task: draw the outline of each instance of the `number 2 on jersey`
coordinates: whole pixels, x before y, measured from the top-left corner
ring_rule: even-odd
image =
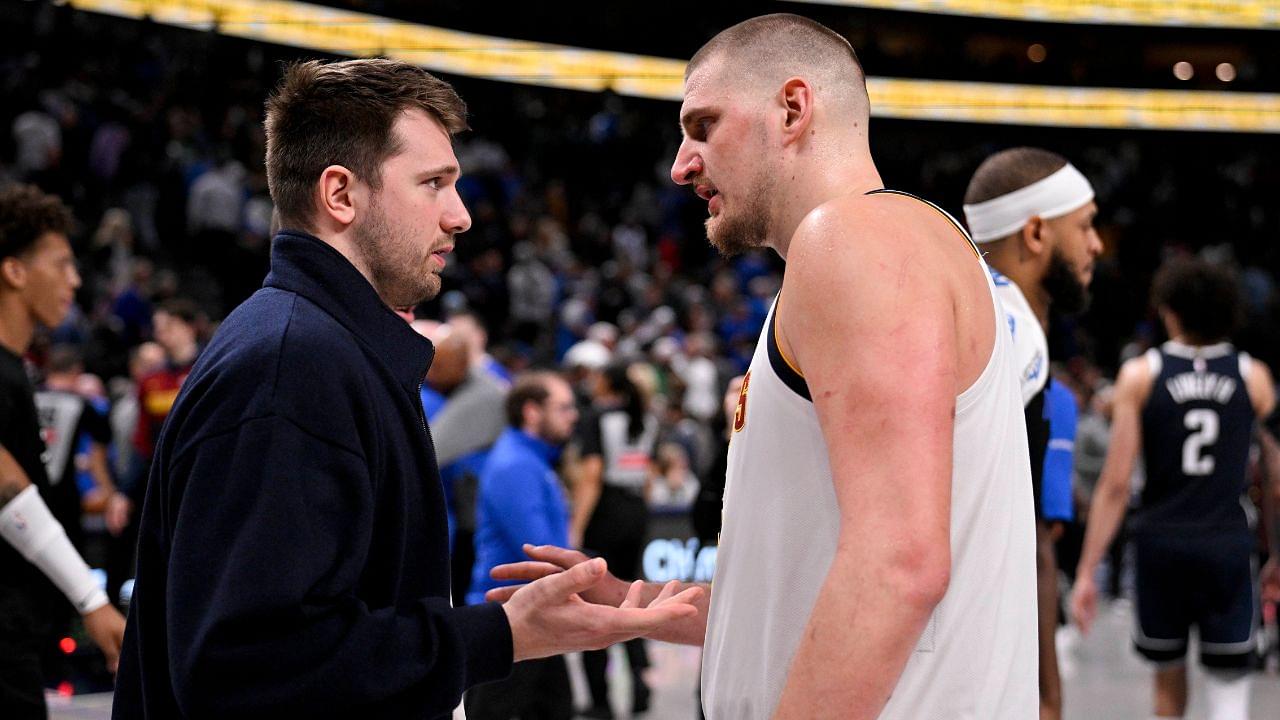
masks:
[[[1193,409],[1186,413],[1184,419],[1185,428],[1193,431],[1184,442],[1182,456],[1182,472],[1188,476],[1206,476],[1213,473],[1215,465],[1213,454],[1202,454],[1205,448],[1212,445],[1217,441],[1219,433],[1219,417],[1217,411],[1206,409]]]

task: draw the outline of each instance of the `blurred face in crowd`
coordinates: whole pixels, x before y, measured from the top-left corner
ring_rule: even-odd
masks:
[[[571,387],[567,382],[557,377],[547,380],[548,397],[543,403],[535,403],[531,402],[526,404],[526,424],[532,423],[536,428],[536,435],[546,442],[557,446],[566,443],[572,436],[579,414]]]
[[[135,381],[139,381],[146,376],[160,370],[164,367],[166,358],[164,349],[156,342],[144,342],[136,348],[130,362],[130,375]]]
[[[1095,261],[1104,248],[1094,224],[1098,208],[1093,201],[1071,213],[1043,222],[1042,233],[1048,241],[1050,254],[1041,282],[1059,312],[1074,313],[1084,309],[1088,296],[1087,290],[1092,279]]]
[[[464,334],[447,325],[441,325],[431,338],[435,348],[435,354],[426,377],[426,382],[437,391],[448,394],[466,380],[470,366],[469,348]]]
[[[380,188],[371,191],[367,213],[356,221],[354,231],[356,247],[368,268],[371,282],[385,303],[394,308],[411,307],[438,294],[441,286],[440,273],[446,265],[446,255],[454,248],[454,236],[467,230],[471,224],[471,219],[459,196],[456,185],[460,170],[448,133],[441,124],[421,110],[415,109],[403,112],[396,121],[393,130],[401,148],[382,164]]]
[[[61,233],[49,232],[42,235],[27,251],[3,259],[4,281],[18,292],[33,319],[45,327],[55,327],[64,320],[74,300],[75,291],[82,284],[68,238]]]
[[[769,201],[774,198],[777,186],[776,152],[769,152],[772,142],[764,111],[765,104],[758,90],[745,83],[735,82],[722,61],[713,58],[699,65],[688,77],[680,117],[683,138],[671,170],[671,179],[679,185],[691,185],[698,196],[707,202],[708,214],[706,229],[709,242],[726,257],[766,245],[771,219]]]
[[[195,330],[193,326],[181,318],[162,310],[156,312],[153,317],[154,335],[156,342],[171,356],[178,355],[195,343]]]

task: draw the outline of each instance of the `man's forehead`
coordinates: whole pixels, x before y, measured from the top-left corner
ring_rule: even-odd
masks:
[[[454,159],[454,153],[451,136],[440,122],[419,108],[411,108],[401,113],[393,125],[392,131],[399,141],[400,150],[399,154],[404,154],[411,149],[420,152],[425,150],[436,156]]]
[[[704,96],[711,92],[717,87],[722,87],[723,83],[719,82],[720,70],[723,63],[719,57],[714,56],[698,63],[685,79],[684,84],[684,97],[686,102],[695,97]]]

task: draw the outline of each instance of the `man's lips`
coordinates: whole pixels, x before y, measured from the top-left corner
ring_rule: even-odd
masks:
[[[446,256],[454,250],[453,246],[446,246],[432,252],[432,256],[439,264],[442,269],[447,263]]]

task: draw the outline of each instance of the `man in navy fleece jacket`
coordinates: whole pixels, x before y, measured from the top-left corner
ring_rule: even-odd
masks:
[[[465,127],[465,106],[449,86],[410,64],[377,59],[292,65],[267,106],[267,167],[271,192],[284,228],[273,241],[271,271],[262,289],[228,317],[188,377],[161,434],[140,522],[138,573],[117,683],[115,718],[252,717],[447,718],[468,686],[508,675],[512,662],[609,644],[693,614],[689,596],[668,594],[644,609],[634,600],[614,609],[585,604],[577,595],[605,577],[603,564],[549,576],[524,587],[503,604],[451,608],[445,499],[418,393],[434,349],[393,312],[437,294],[445,256],[471,221],[454,187],[459,171],[450,136]]]

